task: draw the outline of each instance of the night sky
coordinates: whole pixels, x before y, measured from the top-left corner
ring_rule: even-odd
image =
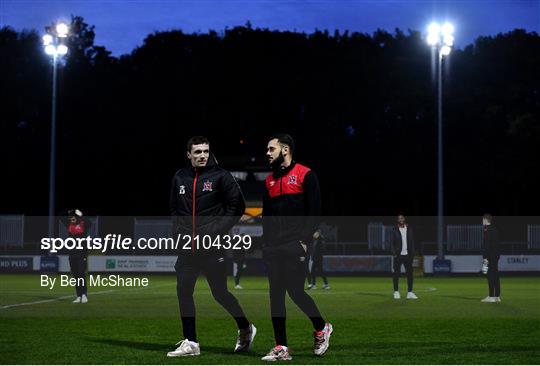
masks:
[[[539,32],[540,26],[540,0],[461,1],[329,1],[204,1],[148,1],[126,0],[106,1],[90,0],[84,1],[0,0],[0,26],[12,26],[15,30],[36,29],[41,32],[44,26],[57,19],[69,19],[71,14],[83,16],[88,23],[96,26],[96,44],[104,46],[116,55],[128,53],[141,44],[146,35],[155,31],[181,29],[186,32],[205,32],[211,29],[220,31],[227,27],[243,25],[249,20],[254,27],[311,32],[317,29],[346,30],[370,33],[380,28],[392,31],[397,27],[403,30],[412,29],[424,31],[431,20],[451,20],[456,26],[456,46],[461,47],[471,43],[478,35],[493,35],[519,28]]]

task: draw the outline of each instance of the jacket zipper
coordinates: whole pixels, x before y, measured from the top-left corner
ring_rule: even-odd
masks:
[[[195,175],[193,182],[193,188],[192,192],[193,196],[192,199],[192,252],[195,252],[195,241],[194,243],[196,231],[195,227],[196,223],[196,188],[199,172],[197,171],[196,170]]]

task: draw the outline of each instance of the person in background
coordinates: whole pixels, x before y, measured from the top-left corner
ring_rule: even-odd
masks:
[[[69,262],[72,275],[76,280],[76,298],[72,303],[87,303],[88,301],[86,276],[87,264],[87,257],[88,255],[86,245],[81,250],[76,248],[69,251]],[[86,238],[88,235],[91,223],[83,218],[83,213],[78,209],[72,209],[68,211],[66,228],[69,237],[76,238]]]
[[[235,284],[235,289],[240,290],[244,289],[243,288],[240,284],[240,280],[243,270],[247,267],[245,261],[245,256],[246,254],[244,249],[240,249],[242,250],[234,250],[232,251],[233,259],[233,273]]]
[[[415,251],[414,238],[414,234],[413,230],[407,222],[405,217],[402,213],[397,216],[397,225],[393,228],[392,235],[393,274],[393,279],[394,299],[400,299],[401,297],[399,291],[399,279],[402,265],[405,267],[407,279],[407,299],[419,299],[413,292],[413,267],[412,265]]]
[[[325,239],[319,228],[313,235],[313,241],[310,252],[310,256],[308,264],[308,283],[307,290],[316,289],[316,277],[321,276],[323,280],[323,284],[322,289],[329,290],[330,288],[327,277],[325,275],[323,267],[323,257],[325,246]]]
[[[501,292],[500,285],[500,279],[498,265],[500,254],[498,230],[492,225],[493,221],[493,217],[489,214],[485,214],[482,219],[483,225],[483,267],[482,272],[487,275],[489,293],[487,297],[482,300],[482,302],[492,303],[497,302],[501,302],[500,293]]]

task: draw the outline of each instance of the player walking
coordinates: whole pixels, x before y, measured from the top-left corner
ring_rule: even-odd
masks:
[[[221,250],[206,250],[202,247],[197,248],[194,237],[210,236],[213,243],[221,235],[227,234],[238,221],[245,210],[244,198],[236,181],[230,173],[219,166],[210,151],[210,142],[203,136],[194,136],[187,142],[187,156],[191,166],[178,171],[173,178],[170,200],[171,213],[175,220],[175,234],[191,235],[193,239],[188,250],[182,249],[175,266],[177,274],[177,290],[184,340],[178,343],[176,350],[168,353],[168,357],[195,356],[200,354],[200,346],[197,339],[195,319],[194,289],[199,273],[204,273],[214,298],[235,320],[239,328],[235,352],[243,352],[248,350],[256,334],[256,329],[247,319],[236,298],[227,290],[227,282],[225,253]]]
[[[310,169],[293,161],[294,142],[291,136],[283,134],[270,137],[266,154],[273,171],[265,180],[266,191],[263,203],[263,225],[265,246],[262,251],[268,271],[271,313],[276,345],[262,360],[268,361],[291,360],[286,333],[286,317],[285,296],[287,292],[293,301],[310,319],[314,328],[314,354],[320,356],[327,351],[332,330],[332,325],[323,319],[314,301],[305,291],[307,247],[317,227],[317,217],[321,211],[319,184],[316,174]]]

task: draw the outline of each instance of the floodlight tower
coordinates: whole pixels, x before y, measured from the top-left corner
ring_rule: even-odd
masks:
[[[443,58],[447,57],[451,52],[454,44],[454,26],[450,23],[446,22],[442,26],[434,22],[429,25],[428,30],[427,42],[437,54],[438,63],[437,61],[438,75],[437,79],[438,119],[438,146],[437,203],[437,235],[438,259],[444,259],[443,244],[444,233],[443,229],[444,225],[443,216],[443,143],[442,114],[442,68]]]
[[[43,37],[44,50],[46,54],[52,57],[53,72],[52,85],[52,97],[51,120],[51,137],[49,183],[49,201],[48,226],[49,238],[54,235],[55,198],[55,181],[56,159],[56,105],[57,83],[57,69],[58,59],[67,54],[68,48],[65,43],[69,33],[69,29],[66,23],[62,22],[56,22],[51,25],[46,27],[46,33]]]

